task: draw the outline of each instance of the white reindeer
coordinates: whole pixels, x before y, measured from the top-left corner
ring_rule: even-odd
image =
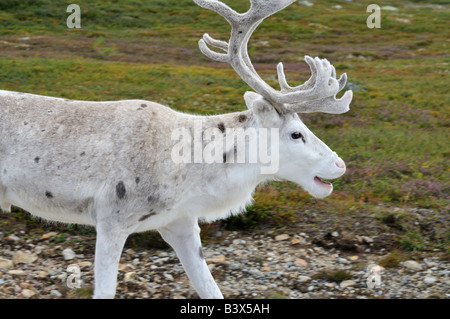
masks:
[[[251,0],[251,8],[246,13],[238,13],[218,0],[193,0],[200,6],[218,12],[232,25],[230,42],[218,41],[205,34],[199,44],[201,51],[212,60],[229,63],[241,78],[257,93],[247,92],[244,96],[248,111],[212,116],[197,116],[180,113],[157,103],[141,100],[106,102],[85,102],[0,90],[0,206],[3,211],[9,212],[12,205],[20,207],[39,217],[59,222],[85,224],[95,226],[97,233],[94,270],[95,274],[94,298],[113,298],[115,294],[119,260],[125,241],[131,233],[156,229],[174,249],[195,289],[202,298],[223,298],[203,258],[199,233],[198,220],[212,221],[242,211],[251,201],[256,185],[274,179],[295,182],[315,197],[322,198],[332,193],[332,184],[321,180],[339,178],[346,170],[344,162],[306,127],[296,113],[321,112],[338,114],[348,111],[353,92],[348,91],[338,100],[335,95],[346,85],[346,74],[337,79],[334,67],[325,59],[305,57],[313,75],[304,84],[294,87],[287,85],[281,62],[277,69],[281,91],[276,91],[259,77],[252,65],[247,52],[247,43],[252,33],[262,20],[294,2],[293,0]],[[199,120],[204,128],[217,128],[219,135],[226,136],[229,128],[253,128],[256,133],[248,136],[250,144],[261,138],[261,128],[276,128],[279,133],[278,148],[270,151],[279,153],[279,169],[273,174],[261,174],[262,163],[230,163],[226,158],[234,156],[235,148],[224,149],[223,163],[194,163],[173,161],[172,151],[177,142],[173,140],[173,132],[181,127],[192,131]],[[193,135],[194,142],[201,142],[202,136]],[[208,45],[224,51],[219,53],[209,49]]]

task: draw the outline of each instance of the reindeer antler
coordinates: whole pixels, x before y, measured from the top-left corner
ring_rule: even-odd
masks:
[[[249,40],[256,27],[267,17],[283,9],[296,0],[250,0],[252,6],[246,13],[238,13],[225,4],[217,0],[193,0],[200,6],[215,11],[226,19],[232,27],[230,38],[228,42],[217,40],[205,34],[199,42],[199,47],[203,54],[213,60],[230,64],[237,73],[248,85],[272,104],[280,113],[295,112],[301,113],[320,112],[339,114],[349,110],[349,105],[352,99],[352,91],[347,91],[340,100],[335,98],[336,94],[344,88],[347,80],[345,73],[337,80],[335,69],[326,59],[313,58],[306,56],[305,60],[311,68],[311,78],[303,84],[295,87],[289,86],[286,81],[282,63],[278,63],[277,70],[281,91],[277,91],[267,84],[256,72],[248,55],[247,46]],[[222,53],[211,50],[208,45],[226,52]]]

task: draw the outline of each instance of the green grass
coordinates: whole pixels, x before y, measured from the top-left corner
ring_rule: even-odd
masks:
[[[274,183],[259,189],[255,196],[256,202],[246,215],[227,221],[230,228],[256,228],[264,223],[275,227],[296,223],[300,210],[318,210],[329,213],[344,213],[354,211],[369,213],[380,205],[405,208],[412,207],[430,208],[444,216],[449,215],[449,113],[450,97],[448,87],[448,30],[444,23],[449,20],[449,1],[441,0],[432,3],[445,5],[447,9],[420,8],[408,6],[406,1],[383,1],[380,5],[394,5],[399,11],[382,11],[382,29],[368,29],[366,8],[372,1],[341,2],[329,0],[307,7],[295,4],[263,22],[250,41],[249,51],[258,71],[265,80],[276,87],[276,62],[283,61],[287,66],[300,65],[298,72],[286,67],[288,81],[293,85],[303,82],[309,77],[303,58],[305,54],[327,58],[334,64],[338,73],[347,73],[354,96],[350,112],[343,115],[311,114],[301,116],[311,130],[346,161],[348,173],[335,182],[335,194],[323,201],[314,200],[292,183]],[[197,41],[206,32],[217,38],[225,39],[229,33],[229,25],[215,13],[199,8],[190,0],[117,1],[113,0],[94,1],[80,0],[82,30],[69,30],[66,26],[66,1],[34,0],[7,0],[0,3],[0,89],[19,91],[85,100],[110,100],[141,98],[163,103],[181,111],[199,114],[217,114],[245,109],[242,96],[248,88],[228,66],[210,62],[198,51]],[[426,235],[417,227],[404,228],[398,242],[406,250],[424,250],[433,246],[448,247],[448,235],[433,239]],[[225,1],[239,11],[248,9],[248,1]],[[342,5],[342,9],[330,8],[337,4]],[[428,4],[418,0],[413,4]]]

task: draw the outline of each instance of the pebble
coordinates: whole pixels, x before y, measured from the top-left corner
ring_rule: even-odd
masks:
[[[51,290],[50,295],[52,297],[54,297],[58,298],[63,296],[62,293],[57,290]]]
[[[299,282],[306,282],[311,280],[311,277],[307,276],[299,276],[298,279]]]
[[[410,260],[403,262],[403,266],[408,269],[414,271],[420,271],[422,270],[422,266],[417,262],[413,260]]]
[[[424,281],[425,284],[430,285],[434,284],[437,280],[437,278],[433,276],[426,276],[423,281]]]
[[[13,234],[10,235],[6,238],[11,241],[17,242],[21,239],[20,238]]]
[[[371,247],[373,253],[353,252],[350,256],[347,252],[314,244],[315,236],[298,232],[294,237],[282,233],[284,240],[277,240],[272,233],[257,234],[223,231],[219,240],[214,240],[203,245],[203,253],[214,277],[225,298],[233,299],[262,298],[272,298],[278,296],[285,298],[325,298],[329,299],[344,298],[367,299],[376,298],[400,298],[405,299],[441,296],[449,298],[448,288],[450,284],[450,267],[447,261],[434,257],[430,252],[414,255],[420,262],[409,260],[392,267],[388,267],[380,271],[382,285],[369,289],[366,283],[371,265],[376,265],[382,255],[376,245]],[[34,241],[24,235],[21,240],[14,243],[10,240],[0,241],[0,262],[5,268],[0,268],[0,299],[27,298],[64,298],[61,286],[65,284],[70,274],[67,270],[68,261],[56,256],[63,248],[43,239],[39,233]],[[197,296],[173,249],[126,248],[121,256],[119,268],[117,298],[196,298]],[[80,247],[91,247],[76,255],[76,263],[81,269],[81,288],[91,288],[93,284],[93,269],[95,238],[78,241],[71,241],[71,251],[81,251]],[[316,276],[320,272],[329,270],[343,270],[352,277],[338,284]],[[13,263],[13,256],[20,252],[38,258],[31,263]],[[343,231],[338,238],[346,236]]]
[[[13,261],[9,260],[10,259],[0,258],[0,269],[5,269],[5,270],[13,267]]]
[[[43,240],[50,238],[50,237],[58,235],[58,233],[56,232],[50,232],[48,233],[47,233],[41,236],[41,239],[45,239]]]
[[[275,238],[276,241],[283,241],[288,239],[291,237],[287,234],[283,234],[281,235],[277,235]]]
[[[351,280],[345,280],[340,283],[340,288],[343,289],[347,288],[348,287],[354,286],[356,283],[355,281]]]
[[[12,260],[15,265],[23,263],[24,264],[30,264],[37,260],[38,258],[38,256],[36,254],[23,252],[21,251],[17,251],[19,252],[14,253],[13,258],[13,260]]]
[[[23,297],[28,298],[29,298],[35,295],[36,294],[33,290],[29,289],[23,289],[21,293]]]
[[[68,248],[67,248],[62,251],[63,258],[66,260],[71,260],[75,258],[76,256],[75,252],[72,249]]]

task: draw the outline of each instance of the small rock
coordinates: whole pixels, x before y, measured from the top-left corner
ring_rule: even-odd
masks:
[[[297,264],[304,267],[307,267],[308,264],[307,263],[304,259],[298,258],[297,258],[295,262]]]
[[[19,252],[14,253],[13,258],[13,263],[16,265],[21,263],[25,264],[29,264],[32,263],[38,259],[37,255],[35,254],[18,251]]]
[[[36,294],[33,290],[29,289],[23,289],[21,293],[23,297],[28,298],[29,298],[35,295]]]
[[[348,287],[354,286],[356,283],[355,281],[351,280],[345,280],[340,283],[340,288],[344,289]]]
[[[170,274],[167,274],[165,273],[163,274],[166,279],[170,281],[174,281],[174,277]]]
[[[68,248],[67,248],[62,251],[62,254],[65,260],[70,260],[75,258],[76,256],[75,252],[72,249]]]
[[[83,262],[78,262],[77,265],[81,268],[89,267],[92,266],[92,262],[88,261],[81,261]]]
[[[389,11],[398,11],[398,8],[397,7],[389,6],[385,6],[381,7],[382,10]]]
[[[334,237],[338,237],[339,235],[340,234],[336,231],[334,231],[334,233],[333,231],[331,235]]]
[[[10,268],[13,267],[13,261],[7,259],[1,258],[0,259],[0,269],[5,269],[5,270]]]
[[[20,238],[13,234],[9,235],[7,238],[8,240],[16,242],[20,240]]]
[[[279,241],[283,241],[288,239],[291,237],[287,234],[282,234],[277,236],[276,235],[275,240]]]
[[[298,2],[299,4],[305,6],[310,7],[314,5],[313,3],[306,0],[302,0]]]
[[[268,266],[264,266],[260,268],[262,269],[260,270],[266,271],[270,271],[271,270]]]
[[[127,272],[126,274],[125,272],[124,279],[126,281],[130,281],[134,280],[137,276],[136,272]]]
[[[20,276],[22,275],[26,275],[26,273],[22,270],[12,270],[8,271],[8,274],[12,275],[16,275]]]
[[[363,243],[369,244],[373,243],[373,239],[367,236],[362,236],[360,237]]]
[[[422,270],[422,266],[417,262],[413,260],[407,260],[409,261],[405,261],[403,264],[404,267],[409,269],[410,270],[416,271],[420,271]]]
[[[359,257],[355,255],[356,256],[352,256],[348,259],[350,259],[350,261],[356,261],[360,258]]]
[[[429,285],[434,284],[437,280],[437,278],[433,276],[426,276],[423,281],[424,281],[425,284]]]
[[[227,258],[223,255],[221,255],[212,257],[206,259],[206,262],[213,263],[224,263],[226,259]]]
[[[62,293],[57,290],[51,290],[50,295],[52,297],[62,297]]]
[[[347,259],[339,257],[336,259],[339,264],[345,264],[349,263]]]
[[[301,241],[297,238],[293,238],[291,241],[291,245],[295,245],[300,243]]]
[[[59,233],[55,232],[50,232],[48,233],[47,233],[41,236],[41,239],[47,239],[53,236],[55,236]]]
[[[306,282],[311,280],[311,277],[305,276],[299,276],[298,279],[299,282]]]
[[[118,270],[121,271],[125,271],[134,270],[136,267],[130,264],[119,264]]]

